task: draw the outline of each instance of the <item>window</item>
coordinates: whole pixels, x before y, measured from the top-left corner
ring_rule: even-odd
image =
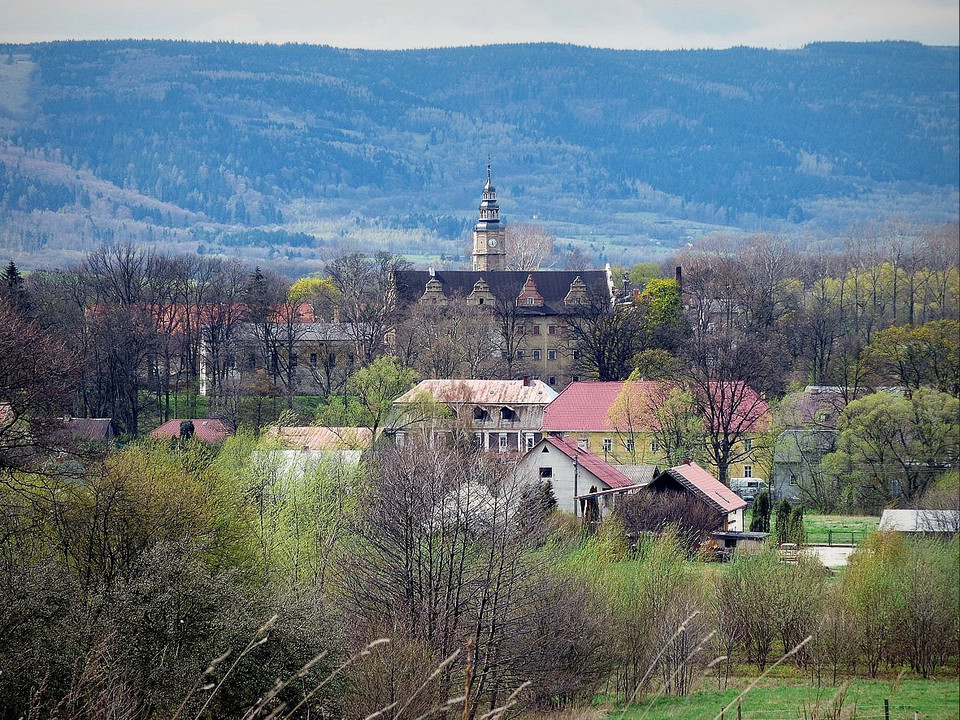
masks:
[[[516,352],[516,356],[518,360],[522,360],[524,357],[524,351],[522,350],[517,350]]]
[[[749,478],[753,477],[752,472],[752,465],[744,465],[743,471],[744,475],[745,478]]]
[[[795,473],[791,473],[790,478],[790,485],[794,485],[794,486],[798,485],[798,482],[797,477]]]
[[[633,437],[628,437],[625,441],[625,448],[627,451],[632,453],[634,450],[634,441]]]
[[[507,434],[501,433],[498,437],[498,450],[501,452],[505,452],[507,449]]]
[[[524,446],[527,451],[531,450],[535,443],[535,436],[529,433],[524,435]]]
[[[248,366],[250,370],[256,370],[256,356],[254,353],[250,353],[248,357]]]
[[[297,367],[298,363],[298,357],[297,353],[291,353],[289,356],[289,367],[292,369]]]
[[[651,453],[657,453],[660,451],[659,444],[655,439],[651,443],[650,447]]]
[[[512,421],[517,419],[517,414],[512,408],[506,407],[501,408],[501,415],[503,420],[508,421]]]
[[[541,352],[538,348],[533,351],[533,359],[538,361],[541,360]]]
[[[612,452],[613,444],[611,438],[603,438],[603,449],[606,454]]]
[[[573,359],[576,360],[580,359],[580,351],[578,350],[574,350],[573,353]]]
[[[822,422],[820,423],[826,422],[828,418],[828,414],[824,412],[823,412],[818,415],[818,422]]]
[[[548,360],[552,361],[556,361],[557,357],[557,351],[553,349],[549,350],[548,351]]]
[[[548,334],[551,335],[555,335],[557,332],[557,326],[555,325],[549,325],[548,328]]]
[[[548,384],[552,386],[556,385],[556,380],[557,382],[556,376],[549,376],[548,379]]]
[[[582,450],[589,450],[589,438],[583,437],[578,439],[577,444],[578,448]]]
[[[310,366],[314,368],[317,366],[318,358],[317,353],[311,353],[309,358]]]
[[[335,353],[329,353],[328,358],[328,366],[331,367],[335,367],[337,362],[337,357]]]
[[[532,326],[534,336],[535,335],[540,335],[541,326],[536,324]]]
[[[552,467],[539,467],[539,477],[542,479],[549,479],[553,477]]]
[[[753,449],[753,443],[752,439],[749,439],[749,438],[744,440],[744,448],[745,452],[751,452]]]
[[[527,297],[526,302],[527,306],[533,306],[535,303],[535,298],[533,297]]]
[[[580,381],[580,377],[579,375],[575,375],[573,376],[572,377],[572,382],[578,382]]]
[[[478,300],[478,305],[483,305],[485,299],[482,297],[481,296]]]
[[[474,410],[474,421],[480,421],[485,422],[491,419],[487,410],[481,407],[476,407]]]
[[[348,356],[348,364],[352,366],[353,365],[355,364],[355,355],[351,352]]]

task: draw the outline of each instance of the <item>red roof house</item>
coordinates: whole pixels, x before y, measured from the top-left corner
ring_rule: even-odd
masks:
[[[609,509],[613,494],[638,490],[642,486],[603,459],[571,442],[567,442],[555,437],[543,437],[518,463],[520,475],[531,482],[550,482],[559,508],[563,511],[578,514],[583,497],[591,492],[604,495],[605,501],[603,509]]]
[[[743,531],[743,510],[748,503],[694,461],[662,471],[646,488],[646,492],[676,492],[691,493],[716,511],[722,520],[722,530]]]

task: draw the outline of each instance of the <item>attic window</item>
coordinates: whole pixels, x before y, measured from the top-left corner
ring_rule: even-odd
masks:
[[[549,452],[549,448],[546,446],[544,446],[541,452],[543,453],[547,453]]]

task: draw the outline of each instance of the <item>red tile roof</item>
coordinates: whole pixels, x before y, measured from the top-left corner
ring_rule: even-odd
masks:
[[[610,420],[611,410],[627,382],[617,381],[615,382],[574,382],[562,391],[559,396],[544,410],[543,432],[588,432],[618,430]],[[632,411],[642,415],[648,415],[646,398],[659,389],[664,384],[657,381],[644,381],[629,382]],[[644,418],[637,425],[637,429],[647,429],[650,425],[650,418]]]
[[[747,506],[747,502],[741,498],[695,462],[685,464],[670,468],[661,473],[648,487],[654,489],[668,477],[677,482],[690,491],[694,492],[723,513],[730,513]]]
[[[654,423],[647,398],[658,393],[665,393],[668,383],[642,380],[634,382],[575,382],[563,390],[556,399],[545,408],[542,428],[543,432],[596,432],[624,430],[629,426],[636,430],[650,430]],[[727,408],[732,406],[734,421],[741,431],[758,431],[768,429],[770,413],[769,405],[750,387],[741,383],[715,383],[710,388],[717,402],[718,416],[728,414]],[[623,414],[622,410],[611,411],[625,385],[630,385],[630,412],[636,416],[630,421],[620,423],[621,427],[616,427],[616,419],[611,423],[611,415]]]
[[[221,419],[202,419],[171,419],[150,433],[150,437],[163,438],[180,437],[180,423],[190,420],[194,423],[194,434],[197,439],[209,443],[219,443],[232,431]]]
[[[566,442],[555,437],[547,437],[543,439],[572,460],[576,458],[580,466],[595,476],[612,489],[636,486],[635,482],[614,467],[607,463],[601,458],[585,450],[578,448],[575,442]]]

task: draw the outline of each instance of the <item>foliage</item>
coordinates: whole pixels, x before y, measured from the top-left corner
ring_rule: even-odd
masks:
[[[752,509],[752,515],[749,528],[750,532],[770,532],[771,506],[770,494],[768,490],[763,490],[755,497]]]
[[[876,507],[892,500],[910,503],[919,499],[939,474],[957,462],[960,445],[960,403],[956,397],[933,390],[921,389],[909,397],[875,393],[849,403],[841,416],[836,450],[824,458],[824,466],[831,472],[847,479],[849,489],[863,507]]]

